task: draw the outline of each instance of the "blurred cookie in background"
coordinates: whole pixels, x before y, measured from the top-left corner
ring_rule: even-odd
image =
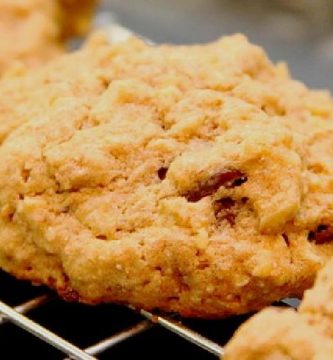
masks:
[[[35,67],[51,59],[65,50],[67,41],[72,37],[82,35],[89,29],[93,10],[96,4],[96,0],[82,0],[84,1],[73,0],[0,0],[0,76],[2,76],[6,70],[11,69],[16,71],[21,68],[21,64],[30,67]]]

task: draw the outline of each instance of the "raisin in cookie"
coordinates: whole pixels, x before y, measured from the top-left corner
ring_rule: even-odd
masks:
[[[84,33],[89,27],[91,12],[96,1],[92,0],[76,1],[78,0],[0,0],[0,75],[13,66],[17,62],[22,62],[29,67],[34,67],[49,60],[64,51],[64,41],[70,37]]]
[[[242,35],[235,35],[207,45],[189,46],[150,46],[135,38],[111,45],[99,35],[78,53],[67,55],[30,74],[3,83],[0,87],[0,120],[2,145],[0,151],[0,266],[19,278],[49,285],[66,299],[90,303],[107,302],[130,303],[139,307],[177,312],[185,316],[220,317],[255,310],[286,296],[299,296],[312,285],[316,272],[332,254],[333,192],[333,102],[327,93],[312,91],[290,78],[284,65],[272,65],[261,49],[248,43]]]
[[[225,360],[241,359],[248,360],[268,360],[272,359],[281,360],[324,360],[333,358],[333,261],[330,261],[320,272],[313,288],[309,290],[305,293],[305,297],[301,304],[299,312],[290,309],[272,308],[266,309],[253,317],[238,330],[226,348]]]

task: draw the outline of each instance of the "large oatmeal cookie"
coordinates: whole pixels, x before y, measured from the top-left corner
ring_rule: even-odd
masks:
[[[284,66],[271,64],[261,49],[248,43],[242,35],[235,35],[203,46],[149,46],[134,38],[111,46],[99,35],[78,53],[65,56],[37,71],[3,83],[0,87],[0,124],[3,143],[0,149],[0,263],[2,268],[18,277],[51,286],[65,298],[93,303],[111,301],[178,312],[185,316],[218,317],[255,310],[283,297],[299,295],[312,284],[316,272],[332,253],[333,195],[333,104],[328,94],[309,90],[303,85],[290,79]]]

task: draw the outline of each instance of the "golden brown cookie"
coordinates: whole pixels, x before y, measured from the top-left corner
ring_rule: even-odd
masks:
[[[333,319],[332,315],[333,303],[333,261],[330,261],[319,273],[316,281],[314,287],[306,292],[305,297],[301,304],[299,312],[290,309],[274,308],[266,309],[254,316],[237,330],[233,338],[227,346],[224,360],[303,360],[327,360],[333,358]]]
[[[81,35],[89,28],[91,13],[96,2],[95,0],[85,0],[81,1],[75,0],[0,0],[0,77],[7,70],[14,66],[18,63],[22,63],[30,67],[34,67],[43,63],[51,59],[64,51],[65,41],[72,36]]]
[[[320,329],[320,331],[326,334],[330,337],[333,343],[333,259],[318,273],[315,284],[315,286],[311,289],[306,291],[300,307],[300,313],[308,318],[312,325]]]
[[[240,327],[228,345],[223,360],[327,360],[333,358],[333,343],[332,339],[310,324],[306,317],[299,315],[296,311],[289,309],[281,310],[283,309],[270,308],[262,311]]]
[[[248,43],[242,35],[235,35],[207,45],[189,46],[150,46],[135,38],[111,46],[99,36],[78,53],[65,56],[30,74],[2,83],[0,87],[0,120],[2,145],[0,149],[0,263],[2,268],[18,277],[49,285],[67,299],[95,303],[106,301],[126,303],[149,309],[156,308],[178,312],[185,316],[218,317],[255,310],[286,296],[298,296],[311,286],[316,272],[332,253],[333,195],[333,102],[327,93],[308,90],[304,85],[290,79],[284,66],[271,64],[261,49]]]

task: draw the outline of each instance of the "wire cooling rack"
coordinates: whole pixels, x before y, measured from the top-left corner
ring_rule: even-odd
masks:
[[[125,341],[136,335],[148,330],[154,326],[161,326],[170,331],[178,335],[188,341],[217,356],[223,356],[223,347],[195,331],[184,325],[178,320],[171,317],[156,315],[144,310],[137,310],[129,306],[128,308],[132,311],[139,314],[142,319],[138,321],[133,325],[97,342],[89,347],[82,349],[33,320],[27,316],[31,311],[45,307],[52,301],[61,301],[52,294],[43,294],[32,298],[16,306],[11,306],[0,300],[0,325],[4,325],[8,322],[12,323],[59,350],[71,358],[79,360],[89,360],[96,359],[97,355],[123,341]],[[14,279],[12,284],[16,285]],[[83,318],[85,313],[82,313]]]
[[[223,357],[223,347],[217,341],[213,340],[197,331],[174,316],[160,316],[144,310],[137,310],[130,307],[118,307],[114,311],[114,305],[105,305],[93,307],[74,304],[67,304],[43,288],[37,288],[20,282],[4,274],[0,274],[0,329],[12,324],[39,339],[41,343],[48,344],[62,352],[57,358],[61,359],[93,360],[98,358],[111,349],[123,342],[128,342],[136,336],[150,331],[155,332],[161,327],[181,337],[194,347],[196,346],[211,354],[213,358]],[[65,337],[66,333],[65,329],[73,322],[82,322],[82,326],[86,328],[85,319],[88,309],[99,309],[103,308],[101,318],[105,324],[112,322],[118,323],[119,330],[103,338],[99,339],[86,347],[80,347]],[[230,320],[221,320],[213,324],[222,334],[228,332],[229,336],[224,336],[224,339],[231,335],[230,326]],[[52,313],[59,326],[51,326],[58,328],[57,332],[49,329],[44,324]],[[7,304],[12,303],[23,297],[22,292],[29,293],[37,292],[37,294],[15,306]],[[70,306],[71,310],[55,310],[54,303],[63,306]],[[284,305],[297,307],[297,300],[285,300]],[[212,325],[212,321],[201,321],[201,328],[208,328]],[[6,340],[16,344],[16,334],[12,332],[10,340],[6,334]],[[70,317],[74,307],[79,311],[74,320]],[[238,317],[233,330],[246,318]],[[133,317],[131,326],[126,326],[128,321],[129,312]],[[177,352],[177,346],[163,342],[165,347],[174,346],[174,351]],[[42,312],[38,321],[31,315]],[[126,315],[120,317],[114,314],[125,311]],[[107,310],[113,306],[113,314]],[[7,293],[13,294],[9,300]],[[88,336],[94,337],[90,330]],[[195,327],[195,321],[189,322]],[[109,356],[113,359],[118,357]]]

